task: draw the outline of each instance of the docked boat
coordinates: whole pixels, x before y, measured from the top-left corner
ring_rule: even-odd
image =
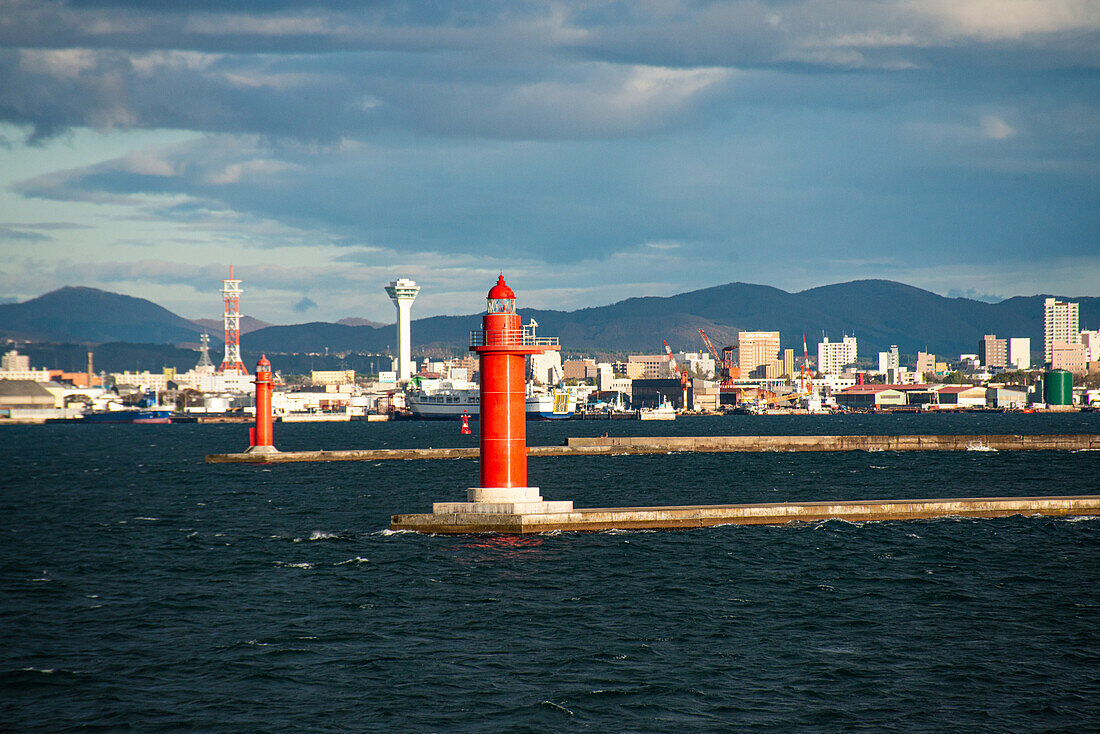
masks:
[[[442,381],[435,385],[429,385],[425,380],[415,389],[406,394],[406,404],[413,417],[423,419],[458,419],[464,414],[477,419],[480,411],[480,392],[478,387],[468,383]],[[548,392],[535,392],[529,389],[526,398],[526,416],[528,420],[561,419],[573,417],[576,407],[576,396],[566,390],[556,389]]]
[[[676,420],[676,410],[665,398],[659,405],[653,408],[641,408],[638,412],[638,418],[643,421],[662,420]]]
[[[149,391],[135,407],[125,407],[117,402],[108,402],[103,409],[85,411],[81,416],[84,423],[137,424],[166,424],[171,422],[172,407],[160,405],[155,392]]]
[[[82,420],[86,423],[147,424],[163,424],[170,423],[172,410],[168,408],[136,408],[132,409],[97,411],[90,411],[83,413]]]

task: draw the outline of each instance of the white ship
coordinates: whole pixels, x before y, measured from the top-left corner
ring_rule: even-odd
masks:
[[[433,381],[425,380],[415,389],[406,394],[406,404],[414,417],[424,419],[459,419],[464,413],[475,419],[479,416],[479,388],[471,383],[459,381]],[[548,392],[535,392],[529,385],[526,398],[526,414],[528,420],[553,419],[573,418],[576,407],[576,395],[562,389],[555,389]]]
[[[651,408],[641,408],[638,412],[638,418],[643,421],[650,420],[676,420],[676,410],[666,399],[662,399],[662,402],[657,407]]]

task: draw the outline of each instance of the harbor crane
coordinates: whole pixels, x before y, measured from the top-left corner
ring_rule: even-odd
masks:
[[[802,336],[804,352],[804,360],[801,367],[800,382],[800,389],[803,394],[808,396],[813,390],[813,374],[808,365],[808,351],[806,341],[805,333],[803,332]]]
[[[735,369],[733,365],[732,347],[725,347],[721,356],[713,343],[703,329],[699,329],[702,338],[708,349],[715,361],[719,374],[720,383],[722,387],[728,387],[732,386],[735,378]]]

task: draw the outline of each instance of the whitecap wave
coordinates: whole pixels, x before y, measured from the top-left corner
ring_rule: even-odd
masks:
[[[141,521],[149,521],[153,522],[160,521],[160,518],[154,517],[139,516],[134,518],[134,520]]]
[[[273,563],[278,567],[307,569],[313,569],[313,564],[306,562],[289,562],[277,561]]]
[[[369,559],[364,558],[357,556],[346,560],[342,562],[335,563],[334,565],[339,566],[350,564],[355,564],[368,563]]]
[[[417,531],[405,529],[401,529],[395,530],[387,528],[372,533],[375,535],[387,536],[403,534],[417,534]]]
[[[548,700],[545,700],[540,702],[542,705],[546,705],[564,712],[570,716],[574,716],[574,712],[558,704]]]
[[[341,536],[337,534],[314,530],[310,534],[307,538],[295,537],[292,542],[299,543],[305,541],[315,541],[333,539],[337,539]]]

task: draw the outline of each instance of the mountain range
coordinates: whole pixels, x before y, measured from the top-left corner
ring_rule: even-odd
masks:
[[[608,305],[569,311],[520,308],[524,321],[537,320],[540,334],[559,336],[565,352],[659,353],[664,339],[676,350],[699,351],[705,349],[698,331],[702,327],[719,347],[730,342],[738,330],[779,330],[783,345],[800,351],[803,332],[812,351],[823,334],[836,341],[846,334],[858,337],[860,354],[867,357],[896,344],[904,355],[924,350],[951,357],[975,351],[983,334],[1031,337],[1033,353],[1042,349],[1044,295],[1014,297],[997,303],[947,297],[893,281],[865,280],[824,286],[793,293],[769,286],[731,283],[667,297],[636,297]],[[150,301],[86,287],[66,287],[24,302],[0,305],[0,338],[39,342],[181,344],[197,344],[200,332],[210,332],[213,347],[220,344],[218,322],[187,320]],[[395,327],[359,319],[278,326],[242,317],[242,348],[248,353],[393,352],[396,348]],[[461,316],[437,316],[414,320],[412,330],[414,351],[464,350],[471,331],[480,328],[479,313]],[[1081,328],[1100,324],[1100,297],[1058,297],[1080,303]]]

